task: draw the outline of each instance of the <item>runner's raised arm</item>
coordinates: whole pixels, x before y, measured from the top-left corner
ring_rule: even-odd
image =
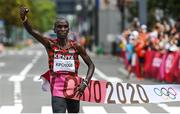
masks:
[[[22,22],[26,30],[35,38],[47,48],[50,46],[50,42],[49,42],[48,38],[47,38],[41,34],[41,33],[36,30],[34,30],[29,22],[27,16],[28,11],[29,13],[29,9],[22,6],[20,6],[19,11],[20,16],[22,20]]]

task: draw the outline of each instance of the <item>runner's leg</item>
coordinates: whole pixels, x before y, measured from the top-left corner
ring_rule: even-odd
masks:
[[[66,111],[67,106],[66,101],[66,99],[60,97],[52,96],[52,107],[53,113],[65,113]]]
[[[80,101],[71,99],[67,99],[67,107],[68,113],[79,113],[80,103]]]

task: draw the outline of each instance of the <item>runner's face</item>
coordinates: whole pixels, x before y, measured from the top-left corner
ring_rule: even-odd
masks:
[[[57,33],[58,38],[63,38],[63,39],[67,38],[67,37],[69,30],[69,24],[66,22],[68,21],[62,20],[61,21],[56,23],[55,26],[55,30],[54,28],[56,35]]]

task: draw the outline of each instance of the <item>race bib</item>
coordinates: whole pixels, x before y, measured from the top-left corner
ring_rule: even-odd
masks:
[[[73,56],[67,56],[59,54],[55,54],[54,61],[53,71],[55,72],[62,71],[75,72],[75,64]]]

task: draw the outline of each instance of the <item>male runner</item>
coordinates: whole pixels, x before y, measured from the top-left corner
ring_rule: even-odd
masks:
[[[22,22],[26,30],[37,40],[44,46],[47,52],[49,58],[48,61],[49,65],[50,81],[51,90],[52,98],[52,105],[53,113],[65,113],[67,108],[68,113],[78,113],[79,111],[79,105],[80,105],[79,101],[60,97],[58,93],[60,93],[64,88],[62,87],[62,83],[63,83],[65,78],[78,76],[79,61],[78,56],[79,55],[80,55],[88,67],[87,75],[85,79],[82,81],[81,85],[77,87],[77,95],[82,96],[82,95],[90,80],[94,72],[95,67],[93,63],[83,47],[71,40],[68,40],[69,24],[67,20],[63,18],[57,19],[55,23],[54,24],[54,31],[57,35],[57,39],[53,40],[47,38],[37,31],[33,29],[31,25],[28,20],[27,15],[29,9],[26,8],[22,6],[20,6],[20,16],[22,20]],[[75,88],[70,88],[73,89]]]

